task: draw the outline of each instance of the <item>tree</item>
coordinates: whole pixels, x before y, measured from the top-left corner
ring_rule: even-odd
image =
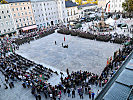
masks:
[[[133,0],[124,0],[126,1],[122,3],[122,6],[124,10],[130,13],[133,12]]]
[[[1,0],[2,5],[3,4],[7,4],[8,2],[5,0]]]

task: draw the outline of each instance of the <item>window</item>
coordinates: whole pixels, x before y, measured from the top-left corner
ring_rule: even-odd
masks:
[[[17,5],[17,3],[14,4]]]
[[[27,19],[28,21],[28,16]]]
[[[14,8],[12,8],[12,11],[14,11]]]
[[[7,30],[10,31],[10,29]]]
[[[29,18],[32,20],[32,17]]]
[[[10,18],[10,15],[7,16]]]
[[[22,15],[24,15],[23,12]]]
[[[5,28],[4,31],[5,32],[6,32]]]
[[[14,28],[11,29],[14,30]]]
[[[4,11],[2,11],[2,14],[4,14]]]
[[[21,19],[18,20],[21,22]]]
[[[15,9],[18,11],[18,8]]]
[[[25,18],[23,18],[23,21],[25,21]]]
[[[6,18],[6,16],[3,17]]]
[[[28,13],[31,14],[31,12]]]
[[[22,10],[22,7],[20,7],[20,10]]]
[[[13,24],[12,20],[11,22],[10,20],[11,26]]]
[[[0,18],[1,20],[1,15]]]
[[[24,6],[24,11],[26,9]]]
[[[20,13],[18,13],[18,16],[20,16]]]
[[[8,9],[7,12],[8,13],[9,13]]]
[[[27,12],[25,12],[25,15],[27,15]]]
[[[29,9],[30,9],[29,5],[28,8]]]
[[[23,27],[23,24],[21,24],[21,27]]]
[[[6,22],[6,25],[8,25],[8,22]]]
[[[35,10],[34,11],[35,13]]]
[[[19,28],[19,25],[16,26]]]
[[[16,16],[16,14],[13,15]]]
[[[16,18],[16,22],[19,22],[17,20]]]
[[[1,23],[1,27],[2,26],[5,24]]]

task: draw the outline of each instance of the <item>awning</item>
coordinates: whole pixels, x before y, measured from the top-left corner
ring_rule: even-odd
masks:
[[[22,28],[23,32],[24,31],[37,28],[37,25],[32,25],[34,26],[30,26]]]

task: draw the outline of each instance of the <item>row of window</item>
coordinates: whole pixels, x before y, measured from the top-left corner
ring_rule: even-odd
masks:
[[[37,19],[36,22],[41,22],[45,21],[44,17],[43,20],[39,19],[41,20]],[[54,17],[50,17],[46,18],[46,20],[50,20],[55,18]],[[58,17],[55,16],[56,19]]]
[[[12,16],[8,15],[7,16],[3,16],[3,18],[10,18]],[[0,16],[0,19],[2,19],[2,16]]]
[[[50,3],[44,3],[44,7],[46,5],[47,6],[55,3],[52,3],[54,2]],[[42,6],[42,4],[36,4],[37,8],[39,6]],[[36,5],[32,4],[33,7]],[[59,4],[61,3],[59,2],[58,2]],[[63,5],[63,0],[62,3]],[[57,2],[56,3],[57,5]]]
[[[117,6],[117,4],[111,6],[113,7],[122,7],[122,5],[120,4]]]
[[[76,11],[74,9],[74,13],[71,9],[71,15],[69,11],[67,11],[67,15],[69,16],[76,15]]]
[[[19,11],[19,9],[22,10],[24,10],[30,9],[29,5],[27,8],[27,9],[25,8],[27,7],[22,7],[18,8],[14,9],[16,8],[12,8],[12,11],[16,11],[14,10]]]
[[[24,21],[24,23],[27,19],[27,21],[30,20],[34,19],[32,18],[31,16],[29,20],[28,16],[27,18],[24,18],[16,19],[16,23]]]
[[[20,14],[21,13],[17,13],[18,16],[20,16],[22,15],[22,16],[25,15],[27,15],[32,13],[30,12],[29,11],[28,14],[27,13],[26,11],[25,13],[23,12],[22,11],[21,15]],[[16,13],[14,13],[14,17],[16,17]]]
[[[9,10],[5,10],[7,11],[1,11],[2,14],[9,13]]]
[[[31,22],[31,24],[28,22],[29,23],[22,24],[18,25],[20,24],[17,24],[17,28],[21,27],[25,27],[26,26],[33,25],[35,23]]]
[[[11,20],[10,22],[6,22],[6,26],[14,24],[13,23]],[[3,27],[4,25],[4,23],[1,23],[0,26]]]
[[[14,28],[9,29],[11,28],[7,29],[8,30],[4,29],[2,32],[0,29],[0,34],[12,31],[14,31]]]
[[[19,5],[30,4],[28,2],[26,3],[18,3],[20,4],[17,3],[13,4],[12,2],[11,5]]]

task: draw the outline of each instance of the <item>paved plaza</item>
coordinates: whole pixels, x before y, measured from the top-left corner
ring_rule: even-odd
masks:
[[[17,53],[25,57],[38,63],[41,63],[45,65],[46,66],[52,66],[52,68],[65,72],[67,68],[71,70],[69,71],[86,70],[92,72],[96,74],[100,74],[105,67],[106,66],[107,58],[108,58],[114,54],[112,53],[122,47],[120,46],[122,45],[116,44],[96,41],[82,38],[72,36],[68,35],[64,35],[56,33],[53,34],[38,40],[34,41],[29,44],[25,44],[21,46],[20,47],[19,51],[17,51]],[[63,48],[61,43],[68,44],[68,48]],[[57,43],[57,45],[54,44],[55,40]],[[66,40],[64,43],[64,36]]]

